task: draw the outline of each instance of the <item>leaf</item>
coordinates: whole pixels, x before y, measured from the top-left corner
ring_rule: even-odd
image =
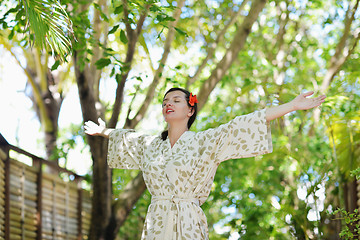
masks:
[[[158,32],[157,39],[159,39],[161,35],[161,34],[164,30],[165,27],[163,27],[159,33]]]
[[[24,15],[27,22],[27,30],[30,36],[30,41],[32,38],[36,45],[40,47],[40,48],[51,49],[52,55],[56,58],[66,62],[66,57],[70,54],[72,47],[73,32],[72,27],[72,23],[66,12],[60,4],[59,2],[51,0],[28,0],[26,1],[20,1],[23,5],[22,11],[17,14],[16,19],[21,20]]]
[[[56,70],[60,64],[60,61],[58,60],[56,61],[54,61],[56,62],[52,65],[51,70],[52,71]]]
[[[122,43],[127,44],[128,42],[128,40],[124,30],[121,30],[120,35],[120,39]]]
[[[182,35],[186,36],[187,38],[188,36],[188,34],[184,31],[178,28],[174,27],[176,31]]]
[[[156,5],[154,4],[150,6],[149,10],[152,12],[158,12],[159,11],[159,7]]]
[[[14,30],[13,28],[8,36],[8,39],[11,40],[13,38],[15,30],[14,32]]]
[[[97,60],[95,64],[97,68],[97,69],[101,69],[109,65],[110,63],[111,65],[111,60],[108,58],[102,58],[98,60],[98,62]]]
[[[125,64],[121,67],[121,71],[123,72],[127,72],[131,69],[130,68],[129,64]]]
[[[109,76],[112,77],[115,73],[115,67],[113,67]]]
[[[115,25],[109,32],[108,34],[112,34],[116,32],[119,27],[119,25]]]
[[[101,8],[101,6],[96,3],[93,3],[96,10],[97,9],[99,11],[100,15],[103,19],[104,21],[109,22],[109,19],[108,18],[104,13]]]
[[[121,14],[119,13],[123,12],[123,5],[119,5],[121,6],[116,7],[114,11],[114,14]]]
[[[117,83],[120,84],[121,80],[121,74],[116,74],[115,78]]]

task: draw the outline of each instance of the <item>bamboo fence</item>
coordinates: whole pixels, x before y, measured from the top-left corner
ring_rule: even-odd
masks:
[[[42,239],[73,240],[87,239],[90,225],[91,199],[90,193],[81,187],[82,177],[72,172],[54,165],[53,163],[37,157],[23,150],[9,144],[6,141],[0,134],[0,240],[38,240]],[[10,149],[25,155],[32,159],[32,167],[9,157]],[[45,165],[52,169],[52,175],[43,171]],[[66,174],[69,178],[61,178],[60,173]]]
[[[1,240],[5,239],[5,165],[3,160],[0,160],[0,238]],[[6,154],[2,151],[0,149],[0,158],[2,159],[6,158]]]

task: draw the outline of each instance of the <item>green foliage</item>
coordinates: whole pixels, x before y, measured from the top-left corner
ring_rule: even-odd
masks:
[[[78,146],[80,142],[85,141],[85,138],[81,137],[82,135],[83,137],[83,132],[82,125],[72,124],[67,128],[62,129],[59,133],[58,145],[55,148],[53,152],[52,159],[52,160],[56,160],[57,159],[64,164],[60,167],[68,168],[67,164],[69,152],[73,150]],[[85,150],[86,149],[81,149],[81,151]]]
[[[123,44],[127,44],[128,42],[128,40],[124,31],[125,30],[121,30],[120,33],[120,39]]]
[[[214,188],[207,202],[203,207],[209,220],[211,239],[227,239],[231,233],[239,233],[241,239],[302,239],[311,238],[328,239],[333,222],[332,215],[322,209],[339,207],[339,197],[342,193],[337,186],[343,180],[336,174],[338,168],[350,163],[349,157],[353,156],[352,168],[360,165],[356,160],[359,155],[357,141],[358,130],[356,116],[359,116],[359,90],[357,70],[358,57],[354,56],[344,67],[343,77],[335,79],[329,91],[327,100],[321,109],[322,113],[319,125],[313,130],[312,111],[298,111],[272,123],[274,152],[257,159],[231,160],[220,165],[214,183]],[[286,52],[282,68],[276,65],[275,57],[279,51],[276,40],[280,21],[277,5],[268,5],[262,17],[263,21],[258,21],[258,30],[252,32],[245,51],[241,52],[238,59],[239,64],[234,64],[215,93],[211,96],[208,103],[200,114],[196,128],[198,130],[215,127],[237,115],[244,114],[274,104],[288,102],[304,89],[311,90],[322,82],[326,66],[323,61],[329,61],[329,55],[319,54],[322,47],[324,53],[334,48],[336,41],[331,45],[316,38],[314,34],[303,34],[302,31],[310,31],[315,20],[314,15],[307,15],[310,7],[304,5],[304,9],[293,1],[288,8],[292,15],[286,27],[285,43],[281,50]],[[338,164],[334,159],[327,121],[334,113],[338,114],[339,119],[350,124],[350,128],[344,128],[335,134],[337,139],[342,139],[344,154]],[[220,235],[215,233],[213,225],[217,223],[230,227]],[[277,210],[271,204],[272,195],[277,197],[281,209]],[[284,82],[276,82],[274,76],[281,71],[284,75]],[[226,214],[220,209],[231,206],[235,210],[235,214]],[[319,212],[317,220],[309,220],[309,213]],[[298,191],[300,186],[307,191],[299,200]],[[324,6],[321,4],[311,11],[321,11]],[[301,40],[296,40],[295,34],[301,35]],[[338,15],[333,23],[341,21]],[[350,144],[350,131],[354,139]],[[354,149],[351,155],[349,149]],[[320,194],[325,188],[325,194]]]
[[[124,224],[120,229],[118,235],[118,240],[135,239],[140,239],[144,222],[148,207],[150,203],[151,197],[150,193],[147,190],[143,195],[137,202],[134,207],[131,214],[128,218]],[[123,170],[117,169],[113,169],[113,192],[114,200],[118,199],[116,198],[122,191],[128,182],[132,180],[139,172],[134,170],[130,171]]]
[[[333,217],[324,210],[341,208],[343,202],[342,183],[352,178],[351,173],[358,175],[360,162],[360,121],[359,48],[358,46],[334,79],[328,90],[326,102],[322,105],[319,123],[313,117],[313,111],[298,111],[272,122],[271,126],[274,148],[273,153],[256,158],[230,160],[221,164],[218,169],[211,194],[202,207],[208,219],[211,240],[228,239],[233,233],[243,239],[331,239]],[[200,113],[192,130],[201,131],[227,122],[236,116],[249,113],[255,110],[287,102],[304,90],[317,90],[323,81],[330,60],[343,30],[344,11],[345,1],[312,1],[305,4],[300,1],[269,1],[258,20],[254,25],[243,50],[209,98],[207,103]],[[124,7],[121,1],[113,0],[109,6],[109,13],[105,14],[100,6],[90,1],[86,8],[81,1],[62,0],[63,6],[72,6],[68,13],[73,24],[76,40],[73,45],[82,68],[92,60],[94,47],[100,46],[104,52],[96,64],[104,83],[121,81],[121,73],[132,70],[132,74],[127,80],[121,122],[129,105],[131,113],[138,108],[147,91],[152,70],[156,69],[159,57],[174,10],[173,1],[128,1],[128,15],[124,17]],[[197,80],[190,88],[195,94],[219,61],[230,44],[235,32],[248,13],[250,1],[241,11],[240,16],[221,39],[217,40],[218,35],[230,20],[230,16],[239,10],[241,2],[226,0],[222,1],[187,1],[177,27],[169,62],[165,65],[153,104],[160,104],[164,92],[171,86],[185,86],[189,76],[192,76],[210,49],[215,46],[215,51]],[[139,201],[119,233],[120,239],[139,239],[150,197],[148,191]],[[146,4],[150,4],[149,12],[140,36],[132,67],[123,63],[130,37],[126,33],[124,18],[134,28]],[[19,4],[8,10],[0,20],[0,25],[9,31],[8,38],[12,40],[26,30],[25,8]],[[108,45],[104,46],[95,40],[91,22],[94,11],[99,12],[102,19],[108,23]],[[136,175],[137,171],[113,170],[114,201],[126,184]],[[61,132],[62,137],[55,158],[65,158],[78,139]],[[358,216],[338,210],[346,224],[354,223]],[[40,38],[32,33],[28,39],[20,40],[24,46]],[[39,12],[32,12],[33,21],[40,21]],[[36,30],[45,36],[46,27],[40,26]],[[105,106],[106,115],[110,115],[111,103]],[[345,232],[342,237],[351,237],[348,229],[344,228]],[[61,20],[63,24],[69,24],[59,15],[55,20]],[[142,69],[149,62],[153,69]],[[52,71],[59,66],[59,62],[55,62]],[[7,21],[11,15],[15,22]],[[316,217],[308,217],[315,212]],[[69,28],[64,35],[71,33]],[[286,33],[280,35],[282,28]],[[40,5],[46,3],[35,1]]]
[[[97,68],[97,69],[101,69],[110,64],[111,64],[111,60],[108,58],[103,58],[99,59],[98,62],[97,60],[95,64]]]
[[[341,214],[342,216],[342,220],[344,220],[345,224],[339,235],[340,238],[348,240],[353,239],[358,239],[360,235],[360,223],[359,225],[360,219],[360,215],[358,211],[358,209],[355,209],[353,213],[349,213],[349,212],[343,209],[338,209],[333,212],[334,215]]]
[[[340,239],[358,239],[360,235],[360,217],[359,210],[355,208],[354,212],[349,212],[342,208],[339,208],[332,213],[332,215],[336,216],[340,215],[342,217],[339,219],[343,220],[344,224],[343,228],[339,234]],[[358,181],[360,178],[360,167],[350,172],[351,177],[355,177]]]
[[[357,169],[350,171],[350,175],[353,177],[354,177],[358,180],[360,180],[360,168],[357,168]]]
[[[72,46],[73,36],[72,24],[67,13],[61,4],[55,0],[21,0],[15,7],[9,8],[0,20],[0,23],[3,27],[3,29],[9,29],[11,33],[7,36],[9,40],[13,39],[15,33],[21,33],[28,32],[28,37],[26,40],[27,44],[31,46],[34,43],[42,49],[50,50],[54,57],[62,61],[66,61],[66,57],[70,54]],[[8,1],[5,1],[3,6],[7,6]],[[15,13],[17,13],[15,17],[11,17]]]
[[[330,138],[330,145],[333,150],[334,159],[339,165],[340,170],[346,179],[350,179],[351,177],[350,172],[356,169],[360,166],[360,111],[358,107],[360,103],[360,95],[357,90],[358,83],[347,83],[347,81],[339,81],[335,83],[336,91],[342,92],[345,95],[335,95],[329,99],[323,107],[323,113],[326,117],[327,131]]]

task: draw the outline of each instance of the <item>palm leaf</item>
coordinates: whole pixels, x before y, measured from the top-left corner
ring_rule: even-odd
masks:
[[[34,36],[34,43],[42,49],[51,49],[52,54],[56,59],[60,59],[61,61],[65,61],[71,50],[72,46],[72,39],[74,36],[72,28],[72,23],[66,12],[57,0],[22,0],[22,3],[25,10],[27,22],[27,28],[30,34]]]
[[[331,117],[331,123],[328,130],[329,134],[334,141],[330,141],[330,145],[335,149],[340,170],[344,174],[345,178],[349,178],[351,176],[350,173],[352,170],[357,169],[360,165],[360,121],[359,117],[352,115],[355,114],[351,112],[348,114],[346,114],[340,118],[338,117]],[[359,114],[359,112],[356,113]]]

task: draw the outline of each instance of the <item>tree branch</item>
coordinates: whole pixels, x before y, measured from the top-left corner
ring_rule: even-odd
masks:
[[[237,58],[238,54],[243,47],[246,41],[248,35],[250,34],[253,23],[255,22],[264,6],[265,6],[266,0],[255,0],[252,4],[249,13],[242,24],[237,31],[233,40],[230,46],[221,61],[217,64],[216,68],[212,71],[211,75],[203,84],[200,89],[198,99],[198,109],[201,110],[208,98],[213,89],[215,88],[216,84],[220,81],[235,59]]]
[[[43,64],[41,62],[41,55],[39,47],[35,47],[33,50],[34,53],[35,63],[37,75],[39,79],[39,84],[41,91],[42,92],[46,92],[48,88],[48,85],[45,73],[43,68]]]
[[[277,35],[275,44],[274,48],[277,49],[278,54],[277,52],[275,59],[276,59],[275,64],[277,67],[274,71],[274,79],[277,84],[281,87],[284,82],[285,78],[285,62],[287,53],[285,53],[284,38],[284,37],[286,33],[286,27],[289,20],[289,12],[288,7],[289,5],[287,0],[284,8],[283,9],[280,4],[279,8],[279,24],[280,26],[279,31]],[[270,61],[272,64],[274,59],[270,59]],[[285,18],[283,14],[283,13],[285,13]]]
[[[133,119],[127,118],[125,124],[125,128],[134,128],[138,123],[144,116],[154,96],[156,88],[160,81],[163,70],[167,60],[167,58],[170,52],[171,45],[173,41],[175,33],[175,28],[177,24],[180,17],[181,12],[181,8],[183,7],[185,0],[177,0],[177,8],[173,15],[174,21],[169,24],[169,28],[166,40],[164,47],[164,51],[158,67],[155,73],[154,78],[152,82],[149,87],[147,94],[143,103]]]
[[[67,65],[66,70],[62,71],[63,72],[59,72],[60,77],[59,75],[58,79],[59,79],[57,86],[58,86],[58,92],[61,94],[63,94],[64,90],[64,83],[67,79],[68,81],[68,76],[70,75],[71,67],[73,66],[73,62],[71,60]]]
[[[135,33],[128,42],[128,46],[127,53],[124,65],[127,67],[127,70],[122,73],[120,82],[118,85],[116,92],[116,96],[112,115],[108,125],[111,128],[115,128],[118,120],[119,115],[121,111],[122,102],[124,93],[124,89],[126,80],[130,71],[132,61],[134,56],[136,44],[137,42],[143,26],[143,24],[147,15],[150,5],[147,5],[139,19],[137,26],[136,31],[131,30],[127,30]],[[124,5],[124,12],[125,14],[125,9],[126,7]],[[126,3],[126,0],[124,0],[124,3]]]
[[[338,73],[345,62],[354,50],[359,40],[359,32],[355,37],[355,41],[351,49],[345,46],[347,40],[351,29],[351,25],[355,18],[355,14],[359,5],[359,0],[357,0],[354,8],[349,7],[346,16],[345,21],[345,25],[344,29],[343,34],[336,48],[335,54],[331,57],[330,61],[330,65],[325,75],[322,83],[320,89],[321,93],[325,94],[327,91],[336,74]],[[320,109],[316,108],[313,112],[314,124],[313,124],[311,133],[312,133],[320,119]],[[344,53],[344,49],[347,49],[347,52]],[[349,16],[351,12],[351,16]]]
[[[129,106],[126,118],[129,119],[130,114],[131,112],[132,106],[134,102],[138,92],[140,89],[141,84],[140,84],[136,86],[134,95],[129,105]]]
[[[45,104],[42,97],[39,87],[35,80],[27,69],[24,68],[21,64],[15,53],[11,50],[11,48],[10,44],[5,41],[4,42],[2,38],[0,38],[0,42],[10,53],[14,58],[18,64],[23,70],[25,74],[27,77],[28,81],[32,87],[34,98],[38,105],[39,111],[40,120],[43,124],[45,128],[45,132],[49,132],[53,130],[53,126],[50,119],[47,117],[47,113]]]
[[[147,44],[143,36],[140,36],[139,42],[144,49],[146,54],[149,61],[149,66],[151,69],[153,74],[155,74],[155,72],[154,65],[150,56],[150,54],[149,50],[147,46]]]
[[[355,5],[352,9],[349,5],[349,8],[346,15],[345,21],[345,25],[344,29],[343,34],[336,48],[335,54],[331,57],[330,64],[330,65],[326,74],[324,78],[320,89],[322,93],[326,93],[328,88],[333,80],[335,76],[348,57],[351,54],[349,49],[350,48],[345,46],[347,41],[350,34],[351,29],[351,25],[355,18],[355,14],[358,8],[359,4],[359,0],[357,0]],[[349,50],[345,53],[344,51],[345,49]],[[358,42],[355,42],[355,47],[357,43]],[[351,14],[350,18],[348,16]]]
[[[100,44],[94,44],[93,49],[93,54],[90,65],[90,70],[89,68],[92,77],[93,83],[94,93],[96,101],[99,101],[99,86],[101,75],[101,70],[97,69],[95,62],[99,60],[102,56],[104,51],[102,49],[106,47],[107,43],[108,25],[109,25],[107,21],[101,20],[100,15],[101,17],[100,11],[102,11],[106,16],[108,13],[108,8],[107,1],[105,0],[100,0],[99,3],[100,8],[99,10],[95,10],[94,17],[93,27],[94,31],[94,36],[95,42]],[[104,36],[104,40],[101,47],[100,45],[101,39],[100,41],[101,36]]]
[[[193,76],[188,78],[186,85],[187,88],[195,82],[199,77],[202,71],[207,65],[208,61],[212,58],[213,58],[216,48],[220,42],[222,42],[227,31],[238,19],[239,16],[241,12],[245,6],[247,4],[248,0],[244,0],[241,4],[238,11],[236,12],[232,12],[230,20],[228,22],[225,26],[217,35],[215,42],[211,43],[207,50],[207,54]]]
[[[132,42],[132,33],[133,31],[129,22],[128,17],[129,14],[128,9],[128,5],[127,0],[123,0],[123,5],[124,17],[124,21],[126,29],[126,32],[128,36],[129,41],[131,40]]]
[[[14,58],[17,63],[18,63],[19,67],[23,70],[25,75],[26,75],[29,80],[29,82],[31,78],[32,80],[31,81],[34,81],[32,78],[32,77],[28,70],[22,66],[20,61],[17,57],[15,53],[11,50],[11,48],[10,44],[4,41],[3,40],[2,36],[0,39],[0,44],[2,44]]]

